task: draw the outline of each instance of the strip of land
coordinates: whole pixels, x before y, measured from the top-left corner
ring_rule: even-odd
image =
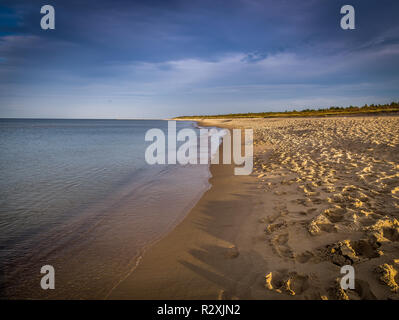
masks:
[[[329,108],[309,109],[304,109],[299,111],[295,110],[282,112],[264,112],[254,113],[254,112],[230,114],[212,115],[181,116],[175,119],[225,119],[250,118],[270,118],[293,117],[320,117],[339,116],[364,115],[362,116],[370,115],[372,116],[384,114],[392,114],[394,115],[399,112],[399,102],[393,102],[389,104],[365,105],[360,107],[356,106],[340,107],[333,106]]]
[[[117,299],[390,299],[399,299],[399,117],[394,116],[258,119],[223,119],[207,120],[200,124],[231,128],[254,128],[255,168],[251,176],[233,176],[233,165],[212,165],[211,189],[205,194],[182,223],[163,239],[148,250],[139,266],[112,293],[110,298]],[[355,268],[355,290],[344,290],[340,287],[341,269],[346,264]]]

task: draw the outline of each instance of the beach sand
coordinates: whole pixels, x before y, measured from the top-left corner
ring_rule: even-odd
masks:
[[[147,251],[138,267],[112,291],[109,299],[399,299],[399,117],[383,116],[356,117],[205,120],[200,124],[230,128],[254,128],[254,170],[251,176],[233,176],[233,165],[211,165],[211,187],[183,221],[171,232]],[[355,290],[342,290],[339,284],[342,265],[353,265],[355,272]]]

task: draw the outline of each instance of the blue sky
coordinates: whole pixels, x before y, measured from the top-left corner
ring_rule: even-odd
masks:
[[[0,117],[79,118],[164,118],[178,115],[273,111],[318,107],[343,106],[399,101],[399,21],[397,17],[399,2],[395,0],[352,1],[318,0],[283,0],[275,1],[247,0],[121,1],[85,0],[39,1],[1,0],[0,5]],[[354,5],[356,15],[356,30],[342,30],[340,26],[340,7],[346,4]],[[40,27],[40,9],[46,3],[55,7],[56,29],[44,31]]]

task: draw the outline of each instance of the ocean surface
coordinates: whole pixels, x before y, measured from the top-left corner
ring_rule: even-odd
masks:
[[[209,165],[148,165],[144,159],[145,149],[152,143],[144,141],[145,133],[152,128],[158,128],[167,134],[167,121],[159,120],[41,120],[1,119],[0,127],[0,296],[4,298],[67,298],[80,299],[105,298],[120,281],[134,270],[146,248],[176,226],[209,187]],[[40,286],[40,268],[45,265],[52,265],[55,269],[56,290],[42,290]],[[199,136],[199,131],[194,122],[177,121],[177,130],[184,128],[194,128]]]

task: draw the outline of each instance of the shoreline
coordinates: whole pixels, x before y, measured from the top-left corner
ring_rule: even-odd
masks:
[[[122,281],[109,295],[108,299],[216,299],[248,299],[253,297],[248,294],[243,294],[235,289],[236,283],[245,271],[248,263],[248,256],[242,250],[251,250],[252,240],[245,239],[243,243],[240,236],[248,234],[247,228],[253,229],[254,225],[248,219],[252,214],[252,205],[248,205],[248,201],[252,201],[251,196],[256,190],[256,180],[254,176],[234,176],[234,164],[226,165],[216,165],[210,164],[211,177],[209,181],[211,188],[206,192],[178,225],[164,237],[147,249],[140,263],[131,274]],[[256,277],[252,274],[249,278],[249,287],[255,280],[259,285],[262,292],[262,277]],[[198,125],[212,128],[215,124],[196,120]],[[235,264],[234,279],[228,276],[231,263]],[[219,129],[229,127],[218,124]],[[259,229],[259,225],[255,225],[255,229]]]
[[[399,220],[399,117],[358,117],[313,119],[209,119],[198,121],[200,126],[213,126],[225,128],[254,128],[254,172],[248,176],[233,176],[234,165],[211,165],[211,187],[179,225],[147,251],[137,269],[112,292],[110,299],[291,299],[355,300],[364,299],[399,299]],[[356,271],[355,290],[343,290],[339,285],[341,266],[352,265]]]

